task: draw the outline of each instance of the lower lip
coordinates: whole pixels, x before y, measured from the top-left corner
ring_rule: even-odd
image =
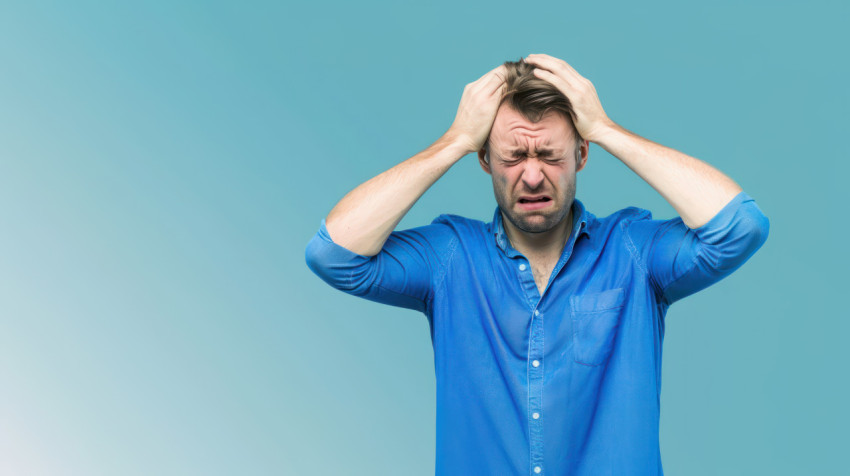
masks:
[[[519,207],[525,210],[535,210],[547,207],[552,203],[552,199],[547,201],[530,202],[524,203],[518,202]]]

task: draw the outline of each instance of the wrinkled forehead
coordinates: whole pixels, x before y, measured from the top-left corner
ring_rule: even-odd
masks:
[[[490,145],[498,151],[503,152],[541,148],[564,151],[573,148],[575,139],[573,127],[563,115],[556,111],[549,111],[537,122],[532,122],[520,113],[506,104],[502,104],[497,112],[490,134]]]

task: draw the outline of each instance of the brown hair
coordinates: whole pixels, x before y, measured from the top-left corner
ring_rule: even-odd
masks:
[[[570,101],[557,87],[533,74],[534,66],[524,62],[522,58],[518,61],[507,61],[503,64],[507,67],[506,88],[502,101],[521,114],[531,122],[538,122],[548,111],[554,111],[562,115],[573,129],[576,142],[575,153],[577,163],[581,158],[580,147],[583,141],[574,124],[573,120],[574,112]],[[489,136],[485,144],[485,149],[489,155]]]

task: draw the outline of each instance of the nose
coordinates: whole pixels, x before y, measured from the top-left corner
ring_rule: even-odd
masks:
[[[542,170],[542,164],[538,159],[527,158],[524,162],[524,167],[522,175],[522,180],[529,189],[533,190],[537,188],[542,184],[544,177]]]

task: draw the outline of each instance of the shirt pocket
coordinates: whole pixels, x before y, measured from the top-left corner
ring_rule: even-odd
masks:
[[[612,350],[614,341],[620,321],[620,316],[624,308],[626,295],[623,288],[615,288],[603,291],[570,296],[570,310],[573,328],[573,353],[575,362],[583,365],[598,366],[606,362]]]

